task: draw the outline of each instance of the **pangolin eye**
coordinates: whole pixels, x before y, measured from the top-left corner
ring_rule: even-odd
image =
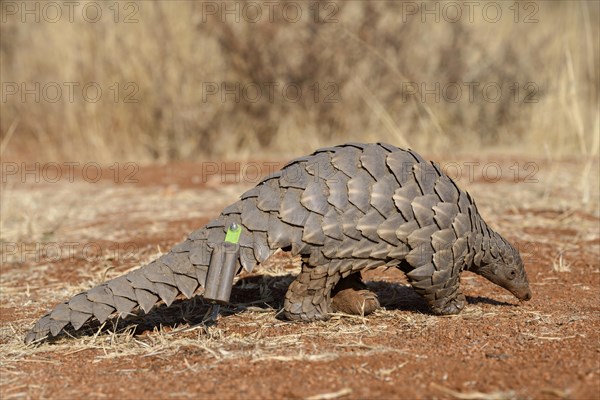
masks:
[[[517,276],[515,275],[517,275],[515,270],[510,270],[509,275],[508,273],[508,278],[512,280],[513,279]]]

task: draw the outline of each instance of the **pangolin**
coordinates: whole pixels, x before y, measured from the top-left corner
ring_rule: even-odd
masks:
[[[235,273],[252,270],[256,265],[264,262],[279,248],[301,256],[301,272],[290,285],[285,296],[283,314],[287,319],[305,321],[326,320],[332,311],[369,313],[379,306],[376,295],[368,290],[361,279],[360,272],[380,266],[396,267],[404,272],[412,286],[426,301],[434,314],[458,314],[465,306],[466,300],[459,287],[460,271],[469,270],[508,290],[520,300],[530,300],[531,293],[523,264],[518,251],[483,221],[472,198],[444,173],[438,164],[427,161],[414,151],[401,149],[385,143],[367,144],[351,143],[317,150],[313,154],[295,159],[242,195],[240,200],[225,208],[217,218],[194,232],[164,255],[142,267],[75,296],[38,320],[25,337],[26,343],[57,335],[69,324],[76,330],[93,317],[102,322],[115,313],[127,315],[138,306],[146,312],[162,300],[168,307],[180,293],[189,298],[204,291],[210,270],[231,225],[240,228],[238,252],[232,262]],[[354,306],[348,306],[348,299],[356,301]]]

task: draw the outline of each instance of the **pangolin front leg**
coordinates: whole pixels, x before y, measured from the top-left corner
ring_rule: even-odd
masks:
[[[419,294],[425,298],[433,313],[440,315],[451,315],[460,313],[465,307],[467,303],[465,297],[462,293],[459,287],[459,281],[458,276],[443,282],[432,284],[430,279],[417,282],[411,282],[412,285]]]
[[[428,263],[411,271],[407,275],[411,284],[417,293],[421,295],[427,302],[433,313],[440,315],[450,315],[460,313],[465,307],[467,303],[465,298],[460,289],[460,276],[461,266],[457,263],[453,263],[451,258],[444,260],[443,257],[434,257],[435,263]]]

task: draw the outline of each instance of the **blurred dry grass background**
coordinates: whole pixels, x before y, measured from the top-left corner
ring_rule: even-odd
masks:
[[[237,158],[262,157],[278,158],[305,153],[321,145],[350,141],[382,141],[430,152],[509,151],[555,157],[572,156],[596,157],[599,145],[599,3],[594,1],[500,2],[503,17],[493,24],[481,14],[488,1],[477,2],[471,22],[465,7],[457,23],[446,21],[455,17],[451,4],[465,5],[461,2],[320,2],[294,2],[303,13],[297,22],[287,21],[282,13],[283,1],[269,19],[268,7],[259,2],[263,15],[257,23],[248,22],[254,15],[249,2],[226,2],[174,1],[101,3],[102,17],[97,23],[85,22],[80,13],[87,3],[82,1],[71,23],[65,14],[58,22],[36,21],[7,12],[8,1],[2,1],[1,49],[2,94],[0,130],[4,158],[33,160],[164,161],[212,157]],[[232,96],[207,95],[206,85],[262,84],[263,94],[255,103],[250,89],[237,103]],[[458,102],[410,93],[413,83],[432,89],[438,82],[441,92],[455,98],[454,81],[463,89]],[[80,92],[84,84],[95,81],[103,90],[100,102],[85,101]],[[303,97],[295,103],[282,95],[281,88],[289,82],[300,86]],[[498,102],[483,99],[481,87],[498,84],[503,91]],[[37,103],[33,95],[9,94],[15,86],[33,88],[40,82],[41,99]],[[214,7],[240,7],[239,22],[232,16],[210,14]],[[418,7],[439,8],[439,22]],[[269,100],[263,85],[276,82],[273,101]],[[473,101],[468,100],[468,82],[478,83]],[[74,101],[69,101],[67,82],[76,82]],[[53,103],[53,85],[62,87],[62,97]],[[315,22],[314,6],[319,7],[321,22]],[[135,104],[123,101],[134,91]],[[119,5],[118,24],[115,18],[114,3]],[[319,99],[315,99],[315,84],[319,84]],[[127,15],[138,21],[125,23]],[[333,91],[332,102],[323,101]],[[47,94],[41,89],[50,82]],[[115,82],[120,90],[116,100]],[[530,13],[532,22],[524,23]]]

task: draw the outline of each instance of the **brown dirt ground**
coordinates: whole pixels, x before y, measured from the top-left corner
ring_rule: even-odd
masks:
[[[3,186],[2,227],[3,255],[0,282],[0,398],[216,398],[220,399],[289,398],[331,399],[340,398],[456,398],[460,399],[557,398],[587,399],[600,398],[600,222],[598,210],[597,160],[592,164],[591,173],[582,177],[582,165],[574,161],[548,163],[538,159],[537,183],[518,179],[458,181],[475,196],[484,218],[522,250],[533,291],[533,300],[520,305],[510,294],[479,277],[465,272],[462,283],[470,305],[460,316],[442,317],[430,315],[424,302],[408,287],[401,272],[380,269],[366,273],[367,284],[377,292],[384,308],[367,318],[337,315],[327,322],[303,324],[286,322],[277,318],[283,295],[297,268],[290,256],[280,252],[257,271],[240,278],[233,291],[234,305],[224,310],[217,324],[206,331],[195,325],[207,309],[199,298],[178,301],[168,309],[160,306],[150,313],[107,324],[99,333],[98,325],[35,347],[21,344],[27,328],[53,305],[105,279],[115,277],[159,255],[208,220],[254,182],[241,181],[222,184],[218,178],[204,179],[197,164],[141,167],[136,176],[138,183],[115,183],[109,178],[93,184],[81,179],[50,184],[12,181]],[[515,161],[506,156],[499,163],[506,172]],[[50,257],[50,242],[60,252],[59,257]]]

